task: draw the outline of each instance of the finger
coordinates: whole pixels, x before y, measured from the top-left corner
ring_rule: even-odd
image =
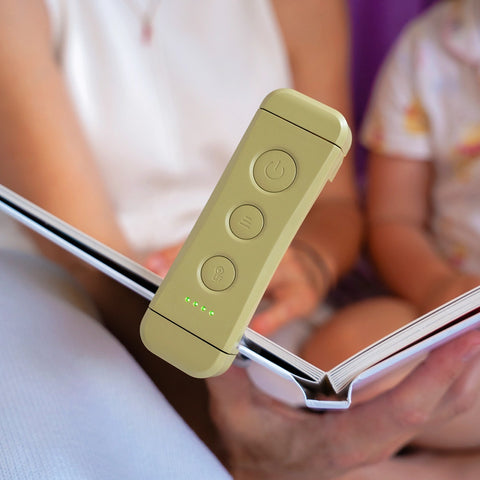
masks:
[[[260,391],[253,385],[244,369],[237,367],[231,367],[227,372],[220,376],[207,379],[210,396],[210,415],[222,436],[224,443],[228,445],[232,453],[243,446],[248,450],[254,445],[260,444],[259,447],[268,449],[269,441],[268,436],[273,425],[280,425],[280,431],[276,433],[281,437],[285,435],[282,424],[286,419],[301,413],[300,410],[294,410]]]
[[[480,377],[480,358],[478,353],[468,364],[460,376],[452,385],[439,404],[432,422],[433,425],[443,425],[451,419],[455,420],[459,420],[459,416],[469,411],[473,407],[478,409],[480,405],[477,402]]]
[[[146,267],[162,277],[166,275],[182,246],[182,244],[177,244],[177,245],[170,247],[164,249],[153,253],[148,256],[145,262]]]
[[[468,370],[470,361],[480,350],[480,332],[475,331],[466,334],[442,346],[430,353],[426,360],[416,368],[414,372],[404,380],[396,391],[390,393],[390,401],[406,406],[409,411],[419,411],[421,416],[432,413],[435,409],[444,399],[458,379]],[[422,391],[423,395],[417,394]]]
[[[250,327],[262,335],[269,335],[285,324],[292,320],[309,315],[314,309],[317,302],[315,294],[309,287],[305,286],[300,289],[288,287],[277,291],[274,295],[273,302],[263,311],[255,315],[251,323]]]
[[[145,262],[145,267],[162,277],[165,277],[171,264],[169,263],[161,252],[157,252],[149,256]]]
[[[207,385],[210,393],[212,414],[217,417],[221,416],[233,418],[236,422],[239,417],[243,417],[245,425],[253,423],[254,427],[260,432],[264,429],[265,425],[255,425],[256,419],[259,417],[266,421],[270,420],[279,423],[285,422],[285,426],[288,424],[308,421],[316,415],[304,410],[292,407],[259,390],[250,379],[246,369],[232,366],[227,372],[220,376],[207,379]]]
[[[212,399],[221,403],[222,408],[226,406],[230,409],[240,405],[247,405],[251,408],[261,406],[264,408],[271,408],[273,404],[283,406],[280,402],[258,390],[252,382],[245,368],[231,366],[229,370],[220,376],[208,378],[207,383]],[[290,407],[284,406],[286,410]]]
[[[167,262],[171,263],[169,264],[171,265],[177,256],[179,252],[183,245],[183,243],[181,243],[167,248],[163,250],[162,249],[162,253]]]
[[[427,428],[413,440],[415,446],[424,446],[435,449],[453,449],[458,448],[462,449],[475,448],[479,445],[478,429],[472,428],[475,424],[480,415],[480,400],[478,396],[480,381],[480,358],[478,354],[473,360],[469,362],[464,372],[454,383],[443,398]]]

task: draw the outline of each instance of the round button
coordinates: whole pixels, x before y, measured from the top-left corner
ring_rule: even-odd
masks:
[[[235,279],[236,273],[233,263],[227,258],[223,256],[215,256],[208,259],[201,267],[201,279],[205,286],[211,290],[217,291],[221,291],[225,290],[231,286]]]
[[[296,165],[292,157],[284,151],[278,150],[271,150],[262,154],[256,161],[253,170],[253,174],[255,181],[262,189],[273,193],[282,191],[289,187],[294,181],[296,174]]]
[[[264,218],[262,212],[257,207],[250,205],[241,205],[232,212],[229,221],[229,225],[232,232],[238,238],[246,240],[253,239],[262,231],[264,223]]]

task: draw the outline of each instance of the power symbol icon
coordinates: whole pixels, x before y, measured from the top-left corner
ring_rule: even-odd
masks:
[[[285,173],[285,168],[284,168],[281,160],[277,160],[279,161],[272,161],[268,163],[265,169],[265,175],[269,178],[273,180],[277,180],[281,178],[282,178]]]
[[[281,150],[275,150],[266,151],[258,157],[255,162],[253,168],[253,176],[255,181],[260,188],[269,192],[280,192],[290,187],[296,178],[297,172],[296,164],[291,155]]]

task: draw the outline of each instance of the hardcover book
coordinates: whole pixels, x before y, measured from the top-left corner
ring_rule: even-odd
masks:
[[[413,321],[352,356],[327,372],[316,367],[247,327],[238,346],[238,363],[247,365],[257,385],[268,393],[291,404],[315,410],[346,409],[366,393],[386,388],[391,382],[421,359],[432,349],[465,332],[480,327],[480,290],[479,286]],[[145,268],[79,231],[6,188],[0,185],[0,209],[29,228],[42,235],[147,299],[152,299],[162,279]]]

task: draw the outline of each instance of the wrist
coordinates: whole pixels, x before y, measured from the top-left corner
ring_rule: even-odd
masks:
[[[324,297],[334,285],[334,276],[330,268],[324,258],[308,243],[302,240],[295,239],[291,245],[297,259],[302,266],[310,282],[318,293],[319,297]]]

